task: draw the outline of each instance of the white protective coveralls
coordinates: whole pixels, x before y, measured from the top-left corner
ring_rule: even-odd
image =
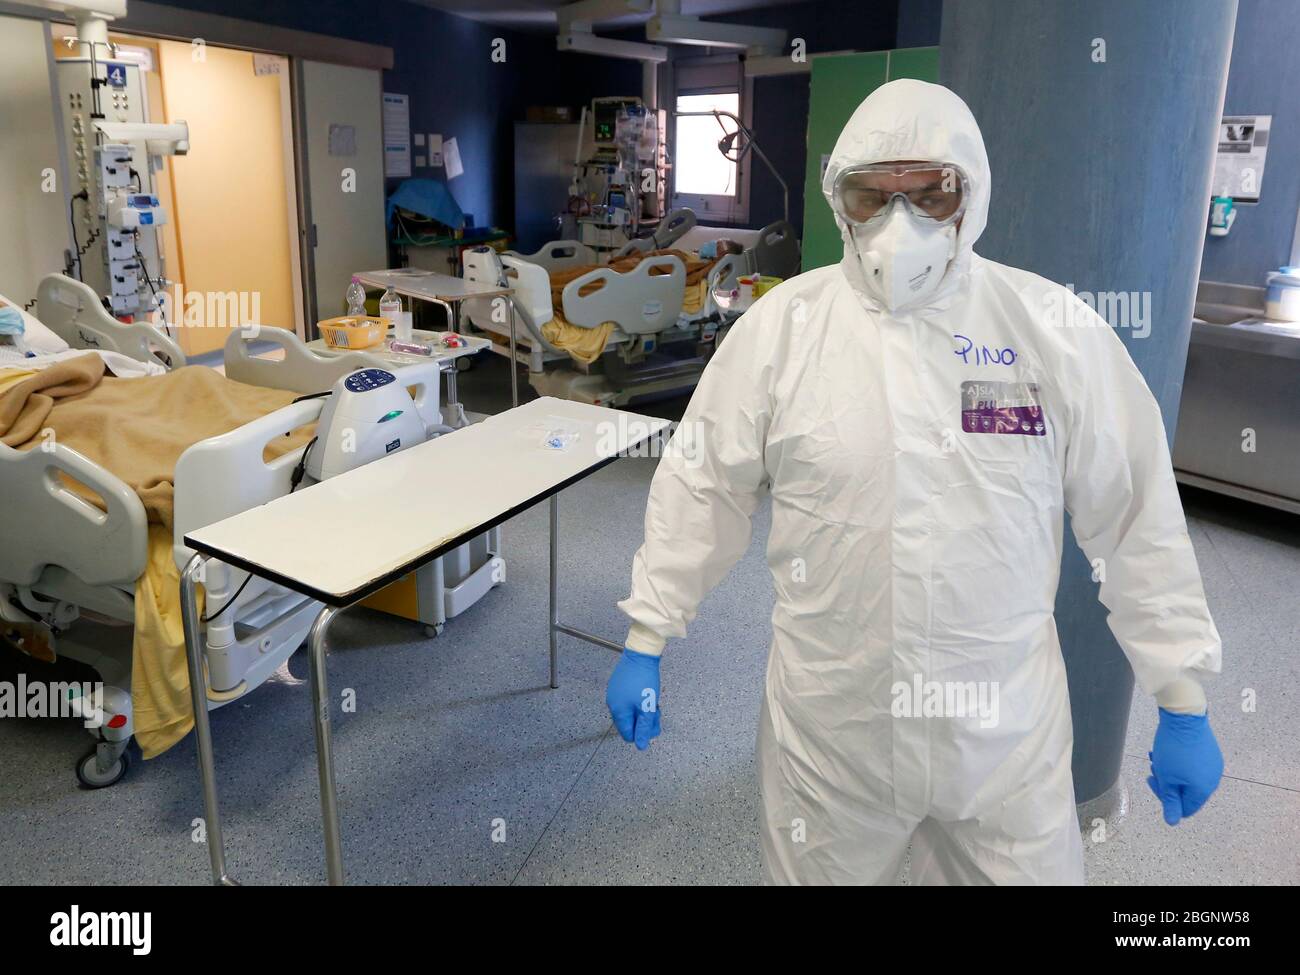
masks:
[[[751,517],[765,492],[773,499],[768,559],[777,594],[758,748],[765,874],[772,883],[874,883],[895,880],[912,841],[911,881],[918,883],[1082,883],[1082,850],[1071,777],[1072,728],[1065,670],[1052,614],[1062,555],[1063,510],[1069,510],[1076,539],[1100,575],[1099,596],[1142,688],[1153,694],[1196,671],[1218,672],[1220,651],[1177,493],[1159,409],[1116,333],[1066,288],[971,252],[987,221],[990,175],[981,133],[966,105],[945,87],[900,80],[879,88],[859,106],[839,138],[823,183],[828,199],[837,174],[849,165],[896,160],[946,161],[964,168],[972,184],[953,259],[939,288],[919,306],[888,314],[869,297],[846,229],[843,263],[802,274],[765,295],[733,328],[708,366],[676,436],[696,436],[695,450],[667,451],[654,476],[629,598],[619,605],[633,621],[628,647],[657,654],[669,637],[683,637],[702,599],[743,554],[751,538]],[[1045,428],[1033,435],[975,432],[988,416],[963,417],[964,391],[1004,400],[1012,383],[1029,384]],[[913,716],[912,690],[997,694],[996,721],[952,705],[939,716]]]

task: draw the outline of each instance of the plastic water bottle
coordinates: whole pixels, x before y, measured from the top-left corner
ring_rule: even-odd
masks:
[[[346,292],[347,308],[347,316],[366,316],[365,299],[366,301],[365,290],[358,276],[353,276]]]
[[[380,298],[379,307],[379,313],[381,318],[387,319],[397,341],[409,342],[412,336],[409,321],[403,313],[401,297],[389,286]]]

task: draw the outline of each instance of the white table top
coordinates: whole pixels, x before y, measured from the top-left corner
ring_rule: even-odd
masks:
[[[667,420],[545,396],[450,434],[410,448],[187,534],[184,542],[192,548],[330,605],[345,606],[364,598],[395,579],[590,474],[669,425]],[[550,430],[577,432],[578,437],[567,449],[553,450],[542,445]]]
[[[415,268],[403,268],[357,272],[355,276],[365,285],[376,288],[392,288],[399,294],[423,300],[450,302],[459,302],[470,298],[503,296],[510,293],[512,289],[505,287],[487,287],[453,276]]]
[[[401,366],[432,361],[439,362],[446,362],[469,355],[475,354],[492,344],[491,340],[479,337],[460,335],[466,345],[455,348],[446,348],[438,346],[432,356],[423,356],[392,351],[385,346],[359,350],[335,349],[328,346],[323,339],[319,338],[307,343],[307,347],[318,354],[329,356],[337,356],[346,354],[351,351],[361,351],[373,354],[395,366]],[[446,332],[412,329],[414,341],[440,343]]]

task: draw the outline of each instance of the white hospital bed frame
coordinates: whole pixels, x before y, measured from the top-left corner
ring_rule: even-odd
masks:
[[[84,609],[122,623],[134,623],[134,590],[149,557],[145,507],[129,485],[79,453],[55,441],[48,449],[16,450],[0,445],[0,603],[0,620],[46,627],[61,653],[95,667],[105,685],[101,714],[83,714],[97,743],[77,764],[78,777],[88,788],[112,785],[127,771],[126,749],[134,730],[130,690],[131,654],[61,642],[62,635]],[[325,400],[317,397],[293,403],[230,432],[195,443],[178,460],[174,476],[174,560],[182,569],[194,554],[182,542],[186,533],[286,494],[304,447],[264,462],[265,444],[317,420]],[[254,577],[226,610],[205,625],[210,710],[240,698],[266,680],[301,645],[320,607],[310,599]],[[306,393],[329,390],[337,378],[357,368],[373,366],[397,371],[403,383],[415,391],[414,403],[430,435],[446,432],[439,410],[439,364],[432,361],[398,369],[363,351],[328,357],[311,352],[293,333],[273,327],[233,331],[225,346],[226,376],[240,382]],[[179,368],[186,357],[173,340],[148,324],[126,325],[106,314],[90,287],[58,274],[44,279],[38,293],[38,318],[76,348],[113,349],[139,361],[160,361]],[[207,611],[224,606],[248,575],[212,560],[204,580]],[[65,475],[102,497],[105,511],[89,504],[62,482]],[[253,357],[249,343],[270,341],[284,350],[280,359]],[[489,563],[499,552],[498,538],[489,541]]]
[[[622,406],[635,399],[653,398],[693,386],[714,348],[737,315],[717,305],[714,289],[734,289],[738,277],[752,273],[780,273],[783,277],[798,269],[798,240],[793,227],[783,220],[761,229],[754,244],[739,255],[728,255],[717,262],[706,279],[704,303],[697,313],[684,312],[685,268],[681,260],[671,255],[647,258],[626,274],[600,266],[568,283],[562,293],[564,319],[580,327],[595,328],[608,321],[617,323],[597,361],[584,365],[545,339],[540,328],[554,317],[549,273],[599,263],[597,253],[574,240],[553,241],[528,256],[509,251],[499,254],[487,247],[467,251],[463,259],[465,279],[484,285],[508,284],[513,288],[518,360],[528,366],[530,381],[538,393],[609,406]],[[669,213],[652,237],[631,241],[613,257],[669,247],[695,226],[694,213],[686,209]],[[471,300],[464,302],[468,320],[476,329],[509,339],[511,328],[491,301]],[[674,358],[654,355],[663,348],[687,346],[688,354]],[[509,357],[509,347],[494,342],[492,350]]]

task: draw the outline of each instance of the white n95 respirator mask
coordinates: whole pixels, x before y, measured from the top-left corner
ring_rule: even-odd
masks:
[[[897,205],[882,225],[872,230],[853,229],[853,239],[867,290],[888,310],[894,311],[916,303],[933,293],[938,286],[956,249],[956,231],[954,225],[943,226],[923,225]]]
[[[836,179],[832,205],[849,231],[850,241],[862,269],[866,290],[888,310],[894,311],[920,302],[937,289],[956,250],[957,230],[969,196],[969,186],[963,170],[949,163],[875,163],[848,169]]]

